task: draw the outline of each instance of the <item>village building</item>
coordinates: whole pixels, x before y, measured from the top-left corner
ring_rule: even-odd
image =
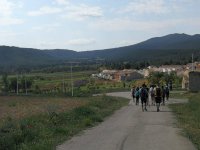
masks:
[[[129,81],[133,80],[142,79],[144,78],[143,74],[140,73],[136,70],[124,70],[120,71],[116,73],[115,74],[115,78],[113,78],[117,81]]]
[[[191,70],[193,70],[200,71],[200,62],[196,62],[192,63],[188,63],[186,66],[186,69]]]
[[[183,74],[182,85],[182,89],[184,89],[188,90],[189,88],[189,70],[186,70]]]
[[[161,72],[169,74],[173,72],[177,72],[175,73],[179,76],[182,76],[185,69],[185,66],[179,65],[163,65],[159,67],[154,66],[150,66],[146,68],[148,69],[144,69],[144,76],[145,78],[149,77],[149,75],[153,72]]]
[[[185,66],[181,65],[163,65],[159,67],[160,72],[168,73],[169,74],[173,72],[175,72],[180,75],[182,75],[180,73],[184,74],[183,73],[183,72],[185,68]]]
[[[159,72],[159,71],[158,67],[154,66],[150,66],[148,67],[146,68],[148,69],[143,69],[142,75],[143,73],[144,77],[144,78],[148,78],[151,73],[154,72]]]
[[[195,63],[190,63],[185,66],[185,70],[183,74],[182,85],[182,89],[185,89],[193,91],[194,90],[196,86],[195,84],[198,83],[198,75],[197,75],[200,71],[200,63],[198,62],[193,62]],[[197,82],[193,81],[194,78]],[[195,73],[190,73],[192,72],[197,72]],[[198,90],[199,92],[200,88],[199,91],[198,88],[195,89]],[[196,83],[193,83],[194,82]]]
[[[200,91],[200,72],[198,71],[192,71],[190,72],[189,73],[189,91],[196,92]]]
[[[144,78],[143,74],[140,73],[136,70],[128,69],[124,69],[126,70],[104,70],[100,73],[95,75],[96,74],[91,75],[94,77],[96,77],[107,80],[113,80],[118,82],[125,81],[129,81],[133,80],[142,79]]]

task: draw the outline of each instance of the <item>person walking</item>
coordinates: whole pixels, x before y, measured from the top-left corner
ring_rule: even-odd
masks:
[[[169,98],[169,88],[166,84],[165,93],[166,91],[166,99],[168,102]]]
[[[131,91],[132,99],[133,97],[133,102],[135,102],[135,87],[132,87]]]
[[[157,108],[157,112],[161,111],[160,110],[160,105],[162,98],[162,92],[160,86],[158,85],[155,89],[155,99]]]
[[[152,105],[155,105],[155,90],[153,86],[151,86],[150,89],[150,93],[151,101]]]
[[[136,104],[137,105],[139,105],[139,101],[140,95],[139,87],[137,87],[135,91]]]
[[[163,85],[161,89],[162,91],[162,105],[165,105],[165,103],[166,91]]]
[[[146,109],[147,103],[148,93],[146,87],[146,86],[147,85],[143,84],[141,89],[140,94],[142,106],[142,111],[145,111],[143,110],[147,111],[147,107]]]

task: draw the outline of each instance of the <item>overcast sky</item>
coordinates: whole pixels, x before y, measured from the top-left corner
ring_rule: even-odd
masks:
[[[199,34],[200,32],[200,0],[0,0],[0,45],[27,47],[45,49],[53,49],[57,48],[62,49],[69,49],[79,51],[102,49],[129,45],[137,43],[153,37],[161,36],[174,33]]]

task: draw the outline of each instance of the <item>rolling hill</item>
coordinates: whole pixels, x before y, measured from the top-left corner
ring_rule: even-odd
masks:
[[[0,67],[17,66],[34,66],[50,64],[57,64],[66,61],[85,59],[103,59],[109,61],[130,61],[134,62],[143,61],[147,61],[152,63],[168,61],[172,59],[179,60],[186,59],[190,59],[192,53],[196,54],[195,55],[196,59],[200,59],[200,34],[193,35],[181,34],[172,34],[161,37],[156,37],[137,44],[123,47],[115,48],[100,50],[88,51],[78,52],[70,50],[61,50],[57,49],[53,50],[43,50],[28,48],[11,47],[5,46],[0,46]]]

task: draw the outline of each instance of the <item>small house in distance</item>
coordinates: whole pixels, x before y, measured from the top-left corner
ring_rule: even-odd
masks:
[[[129,81],[133,80],[142,79],[144,78],[144,75],[143,75],[137,71],[135,70],[128,70],[126,69],[115,73],[114,78],[114,80],[119,81]]]

